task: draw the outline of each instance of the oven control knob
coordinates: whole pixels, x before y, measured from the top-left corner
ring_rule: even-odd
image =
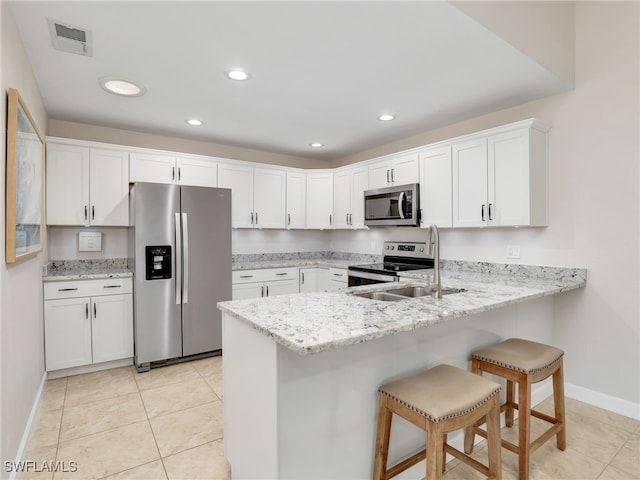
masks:
[[[392,244],[391,249],[392,250],[396,249],[395,248]]]
[[[388,250],[389,250],[389,245],[385,245],[385,249]]]
[[[420,247],[419,250],[420,252],[424,252],[424,247]]]

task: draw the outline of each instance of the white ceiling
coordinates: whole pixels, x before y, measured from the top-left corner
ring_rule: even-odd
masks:
[[[15,1],[11,5],[50,118],[222,143],[311,158],[334,159],[438,127],[567,90],[566,85],[547,70],[445,1],[323,2],[108,1]],[[92,58],[54,50],[46,17],[91,31],[93,38]],[[143,97],[125,98],[106,93],[98,84],[99,77],[120,76],[142,83],[148,89]],[[252,79],[246,83],[233,82],[223,74],[236,66],[250,72]],[[206,125],[190,128],[184,120],[198,116]],[[393,122],[380,122],[376,116],[387,112],[398,116]],[[326,147],[312,150],[308,143],[319,141]]]

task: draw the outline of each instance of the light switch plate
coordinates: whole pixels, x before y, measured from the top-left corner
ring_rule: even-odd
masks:
[[[78,250],[81,252],[97,252],[102,250],[102,232],[78,232]]]
[[[507,258],[520,258],[520,246],[518,245],[508,245],[507,248]]]

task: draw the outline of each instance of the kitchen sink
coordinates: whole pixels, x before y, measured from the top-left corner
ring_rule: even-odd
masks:
[[[399,301],[408,298],[415,298],[432,295],[434,294],[434,289],[431,287],[413,287],[397,288],[384,291],[361,293],[354,293],[355,296],[381,301]],[[465,292],[467,289],[449,288],[443,287],[441,290],[443,296],[453,294]]]
[[[412,298],[425,296],[434,294],[435,290],[433,287],[425,287],[419,286],[417,287],[408,287],[396,289],[389,290],[385,291],[390,294],[397,295],[405,297],[412,297]],[[442,295],[447,295],[451,294],[460,293],[466,291],[465,289],[451,288],[442,287],[441,290]]]
[[[397,295],[388,294],[387,292],[369,292],[367,293],[354,293],[354,295],[364,298],[381,301],[399,301],[404,299],[404,297]]]

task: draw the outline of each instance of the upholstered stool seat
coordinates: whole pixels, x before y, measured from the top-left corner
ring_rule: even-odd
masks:
[[[428,480],[440,479],[445,467],[445,454],[449,453],[493,479],[500,480],[501,470],[499,419],[499,384],[466,371],[449,365],[439,365],[424,372],[383,385],[378,389],[379,397],[377,433],[374,466],[374,480],[384,480],[389,479],[426,458],[427,462],[426,473]],[[392,418],[394,413],[427,432],[426,448],[391,467],[387,468],[387,461]],[[487,467],[447,444],[447,433],[472,425],[486,416],[487,421],[489,458]]]
[[[513,425],[514,409],[519,410],[519,425],[518,446],[503,439],[501,443],[503,447],[517,454],[519,458],[519,480],[527,480],[529,476],[530,455],[555,434],[558,449],[566,450],[566,433],[564,399],[563,360],[564,351],[544,344],[516,338],[512,338],[492,346],[474,351],[472,355],[472,372],[481,375],[484,371],[507,379],[506,401],[501,407],[501,411],[506,411],[506,424],[509,428]],[[546,379],[553,375],[554,418],[531,409],[531,385]],[[530,432],[531,415],[553,424],[545,432],[531,443]],[[486,432],[480,428],[481,421],[474,426],[467,429],[465,436],[465,452],[473,453],[474,433],[486,437]],[[514,402],[514,384],[518,384],[518,402]]]

